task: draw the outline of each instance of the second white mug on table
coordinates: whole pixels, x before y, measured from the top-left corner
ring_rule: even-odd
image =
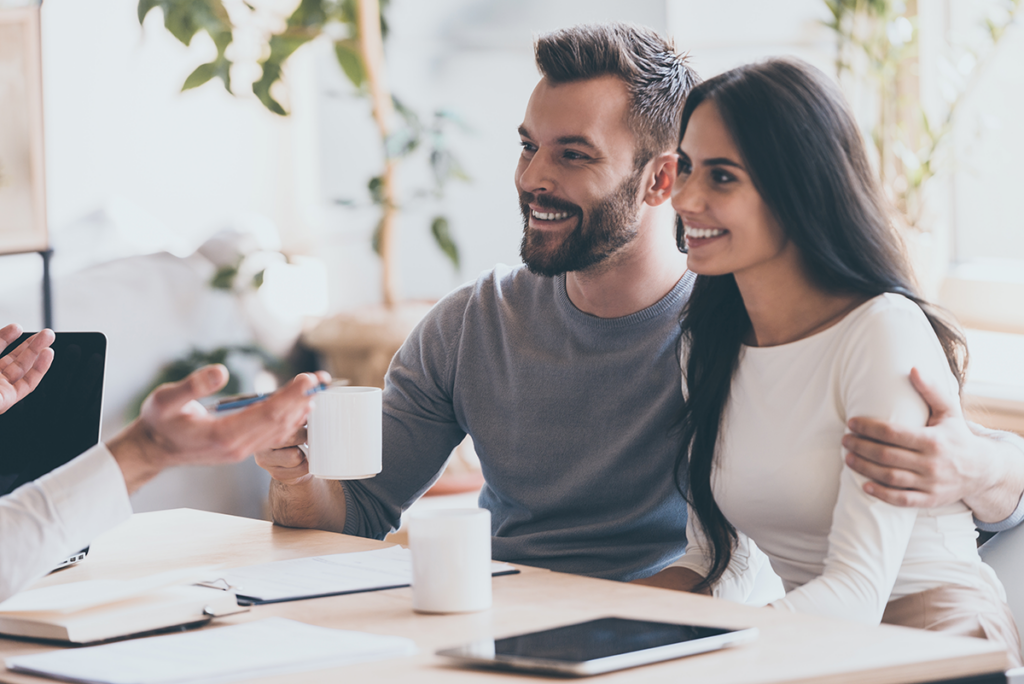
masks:
[[[412,555],[412,571],[413,609],[418,612],[431,613],[455,613],[481,611],[491,607],[492,597],[491,523],[489,510],[480,508],[428,510],[411,513],[409,520],[409,545]]]

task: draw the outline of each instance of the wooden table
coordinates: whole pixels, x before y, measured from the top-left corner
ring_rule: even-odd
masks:
[[[250,612],[217,620],[205,629],[279,615],[316,625],[409,637],[419,645],[418,656],[282,677],[253,680],[261,682],[382,682],[425,683],[566,681],[463,669],[447,665],[434,650],[489,636],[499,637],[609,615],[730,627],[758,626],[762,634],[754,644],[598,677],[600,684],[626,682],[671,682],[675,684],[789,682],[916,682],[958,680],[995,683],[1006,664],[1005,654],[984,640],[951,637],[891,626],[872,627],[742,605],[683,593],[522,567],[520,574],[494,578],[494,608],[480,613],[442,616],[417,614],[411,610],[411,590],[406,588],[255,607]],[[174,568],[216,565],[231,567],[306,556],[369,550],[386,546],[381,542],[319,531],[289,529],[249,519],[182,509],[141,514],[97,539],[85,563],[42,579],[36,586],[91,579],[135,578]],[[0,657],[50,650],[50,646],[0,639]],[[40,684],[44,680],[1,670],[0,682]]]

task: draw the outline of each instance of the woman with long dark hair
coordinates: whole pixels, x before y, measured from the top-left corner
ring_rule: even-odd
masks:
[[[749,583],[753,543],[768,555],[787,592],[773,607],[874,623],[886,622],[998,639],[1019,662],[1019,639],[997,578],[978,558],[972,514],[962,503],[935,509],[897,508],[866,494],[865,479],[844,465],[841,441],[849,417],[863,415],[907,425],[925,425],[929,411],[907,378],[913,368],[957,403],[967,354],[962,333],[916,294],[911,273],[852,116],[837,88],[815,68],[795,60],[776,59],[735,69],[697,86],[686,101],[682,117],[679,170],[672,197],[691,270],[699,274],[682,320],[685,406],[682,418],[683,441],[676,476],[689,505],[688,551],[677,564],[696,573],[701,588],[738,599]]]

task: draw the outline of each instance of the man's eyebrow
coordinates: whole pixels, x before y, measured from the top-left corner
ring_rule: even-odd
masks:
[[[597,147],[590,139],[585,136],[577,135],[573,135],[571,136],[564,136],[560,137],[555,141],[560,145],[579,145],[591,148],[592,149],[597,149]]]
[[[599,148],[590,139],[585,136],[579,135],[571,135],[567,136],[562,136],[556,139],[557,145],[581,145],[595,150]],[[518,127],[518,134],[524,138],[531,138],[530,134],[523,124]]]

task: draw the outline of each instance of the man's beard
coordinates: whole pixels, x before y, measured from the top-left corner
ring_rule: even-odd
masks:
[[[581,271],[606,260],[632,241],[637,235],[638,212],[637,195],[643,171],[637,171],[634,175],[624,180],[616,190],[591,209],[585,222],[582,207],[557,198],[521,191],[520,204],[524,222],[524,233],[520,248],[521,259],[532,273],[544,276],[553,276],[575,271]],[[553,212],[568,212],[577,218],[577,226],[565,237],[530,228],[529,223],[531,214],[530,203],[541,206],[543,210]]]

